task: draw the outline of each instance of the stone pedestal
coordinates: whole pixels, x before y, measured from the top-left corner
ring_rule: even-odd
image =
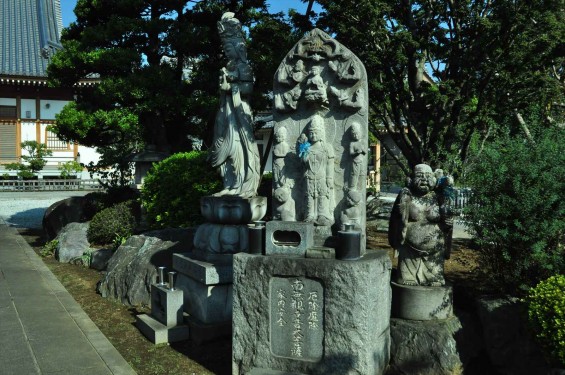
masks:
[[[471,370],[472,363],[480,360],[481,353],[484,353],[484,347],[481,339],[480,324],[472,314],[464,312],[458,312],[457,316],[453,315],[449,319],[421,321],[398,319],[391,319],[390,327],[391,337],[391,358],[386,375],[414,374],[423,375],[448,375],[466,373],[486,373],[484,372]]]
[[[390,341],[389,324],[391,301],[390,279],[391,263],[386,251],[372,251],[359,260],[343,261],[332,259],[316,259],[282,256],[263,256],[240,253],[234,256],[233,341],[233,359],[232,370],[234,374],[272,374],[279,373],[328,374],[382,374],[389,360]]]
[[[171,290],[165,285],[151,284],[151,316],[144,314],[136,316],[136,324],[138,328],[149,340],[156,344],[173,342],[185,340],[189,338],[189,327],[184,324],[183,315],[183,291],[178,289]]]
[[[392,289],[392,317],[396,318],[412,320],[433,320],[450,318],[453,314],[453,294],[452,287],[448,285],[444,286],[415,286],[401,285],[391,281]]]
[[[192,329],[191,340],[202,342],[223,336],[229,336],[231,332],[233,267],[232,265],[233,255],[216,256],[214,260],[205,261],[191,253],[173,254],[173,268],[178,273],[176,286],[184,292],[184,311],[188,314],[187,321]]]

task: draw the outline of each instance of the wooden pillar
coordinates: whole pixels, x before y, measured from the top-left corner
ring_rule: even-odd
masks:
[[[41,141],[41,114],[40,101],[40,97],[38,96],[35,101],[36,107],[36,140],[40,145]]]
[[[16,97],[16,114],[17,118],[16,125],[16,157],[19,159],[21,156],[21,124],[21,96],[19,95],[17,96]]]
[[[375,177],[375,185],[377,192],[380,192],[381,184],[380,159],[381,161],[381,146],[379,141],[378,143],[374,145],[373,155],[374,155]]]

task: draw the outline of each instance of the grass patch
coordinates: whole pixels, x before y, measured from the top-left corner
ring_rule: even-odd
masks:
[[[79,266],[57,262],[52,256],[42,258],[45,263],[91,319],[114,346],[139,375],[160,375],[171,374],[206,375],[210,374],[225,375],[231,374],[231,340],[227,339],[205,344],[197,345],[189,341],[178,343],[155,345],[148,341],[135,326],[135,316],[149,311],[142,309],[131,308],[118,302],[102,298],[96,291],[96,284],[101,278],[101,274],[97,271]],[[21,230],[20,233],[39,255],[45,243],[41,236],[41,231],[33,230]]]

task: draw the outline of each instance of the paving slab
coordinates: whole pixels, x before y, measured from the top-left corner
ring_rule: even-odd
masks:
[[[96,375],[135,375],[134,371],[92,321],[46,266],[40,258],[18,233],[16,229],[11,227],[0,216],[0,349],[0,374],[5,375],[63,375],[67,374]]]

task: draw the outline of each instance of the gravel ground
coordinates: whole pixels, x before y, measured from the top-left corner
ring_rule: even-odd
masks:
[[[83,196],[89,193],[89,191],[48,191],[46,192],[0,192],[0,223],[4,222],[8,225],[20,228],[42,228],[42,220],[45,210],[52,204],[56,202],[72,196]]]

